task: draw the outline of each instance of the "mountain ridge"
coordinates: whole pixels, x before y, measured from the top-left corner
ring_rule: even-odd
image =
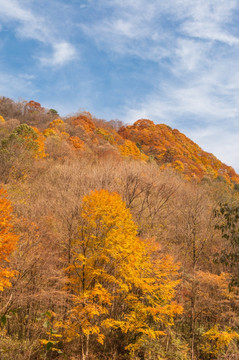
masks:
[[[173,129],[165,124],[156,124],[150,119],[140,119],[131,125],[125,125],[119,120],[107,121],[93,117],[90,113],[85,111],[62,119],[55,109],[46,109],[33,100],[29,101],[16,102],[3,96],[0,100],[0,122],[1,126],[0,141],[10,136],[10,132],[20,124],[26,124],[36,129],[41,137],[41,143],[45,142],[47,156],[60,157],[81,156],[82,150],[101,156],[108,154],[122,158],[129,158],[148,162],[153,161],[157,163],[161,169],[171,168],[184,176],[188,180],[206,181],[212,179],[225,182],[232,186],[239,187],[239,176],[232,167],[225,164],[211,153],[205,151],[197,144],[177,129]]]
[[[188,178],[196,178],[200,180],[205,179],[207,176],[214,179],[223,180],[229,183],[239,184],[239,177],[233,168],[223,163],[213,154],[205,151],[197,144],[177,129],[173,129],[169,126],[164,124],[156,124],[152,121],[147,119],[140,119],[133,124],[123,127],[119,130],[119,134],[126,139],[130,140],[137,144],[142,151],[148,156],[152,156],[161,167],[161,168],[172,167],[181,172]]]

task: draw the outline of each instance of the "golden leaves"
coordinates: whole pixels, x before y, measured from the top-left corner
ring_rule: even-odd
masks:
[[[0,124],[4,124],[5,122],[5,118],[4,120],[3,116],[0,115]]]
[[[205,355],[211,355],[215,357],[227,347],[228,347],[231,342],[235,339],[239,340],[239,334],[235,331],[234,331],[230,328],[225,329],[224,331],[219,329],[217,324],[209,330],[203,334],[204,339],[204,343],[201,345],[201,349]]]
[[[105,329],[118,329],[123,333],[127,334],[131,333],[139,339],[144,335],[152,338],[156,338],[165,332],[159,327],[172,325],[174,315],[182,313],[182,307],[173,301],[175,287],[179,284],[176,279],[178,267],[169,256],[159,259],[155,257],[158,247],[153,240],[145,242],[137,237],[137,228],[132,219],[130,211],[117,193],[111,193],[106,190],[96,190],[83,198],[81,216],[82,220],[79,227],[79,235],[75,242],[75,257],[73,263],[67,269],[69,280],[68,287],[72,294],[73,306],[69,314],[68,331],[75,336],[81,336],[97,334],[98,342],[103,342]]]

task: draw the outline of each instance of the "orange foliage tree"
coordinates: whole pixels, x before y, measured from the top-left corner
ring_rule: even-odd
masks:
[[[83,149],[84,147],[84,142],[77,136],[71,136],[70,138],[69,136],[68,142],[72,144],[75,149],[80,150],[78,149]]]
[[[26,107],[30,112],[34,112],[36,111],[38,112],[46,110],[41,106],[41,104],[33,100],[30,100],[30,101],[26,103]]]
[[[11,223],[12,213],[12,208],[10,202],[7,198],[6,190],[0,189],[0,291],[3,291],[5,287],[10,287],[11,285],[9,278],[13,277],[15,272],[7,268],[7,264],[9,261],[9,257],[15,248],[16,244],[18,240],[18,236],[13,232],[13,227]]]
[[[69,119],[69,121],[73,126],[78,127],[78,126],[85,130],[87,132],[91,132],[95,130],[96,128],[94,122],[93,124],[93,119],[92,115],[88,112],[83,112],[79,114],[80,115]]]

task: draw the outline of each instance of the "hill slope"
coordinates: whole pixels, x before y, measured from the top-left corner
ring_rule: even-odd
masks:
[[[232,167],[226,165],[219,160],[212,154],[204,151],[195,143],[176,129],[171,129],[169,126],[162,124],[155,125],[151,120],[144,119],[136,121],[132,126],[123,127],[119,130],[119,134],[125,139],[130,140],[136,144],[138,148],[148,156],[152,158],[163,168],[172,167],[181,172],[188,178],[195,178],[200,180],[207,177],[225,181],[229,183],[239,184],[239,177]]]
[[[49,110],[44,108],[38,103],[34,101],[27,102],[25,101],[17,103],[10,99],[6,98],[0,98],[0,140],[8,137],[13,130],[20,124],[25,124],[36,127],[38,131],[45,143],[46,153],[49,157],[60,158],[75,156],[81,156],[83,152],[89,152],[98,156],[115,156],[122,159],[127,158],[131,158],[143,161],[154,161],[159,165],[161,169],[172,168],[181,173],[188,179],[204,180],[209,179],[215,179],[226,182],[232,185],[239,186],[239,177],[232,167],[226,165],[216,158],[213,154],[205,152],[195,143],[179,131],[163,124],[154,124],[152,120],[144,119],[138,120],[132,125],[119,127],[122,123],[119,121],[112,121],[108,122],[104,120],[95,118],[89,112],[84,112],[64,119],[60,119],[57,111],[53,109]]]

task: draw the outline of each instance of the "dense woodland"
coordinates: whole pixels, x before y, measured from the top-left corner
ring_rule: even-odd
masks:
[[[205,152],[184,135],[166,125],[155,125],[151,120],[141,119],[129,127],[116,120],[109,122],[94,118],[89,112],[83,112],[61,119],[56,110],[43,108],[38,102],[16,102],[3,96],[0,100],[0,359],[35,360],[45,359],[96,360],[160,360],[208,360],[239,359],[239,266],[239,177],[232,168],[222,163],[213,155]]]

